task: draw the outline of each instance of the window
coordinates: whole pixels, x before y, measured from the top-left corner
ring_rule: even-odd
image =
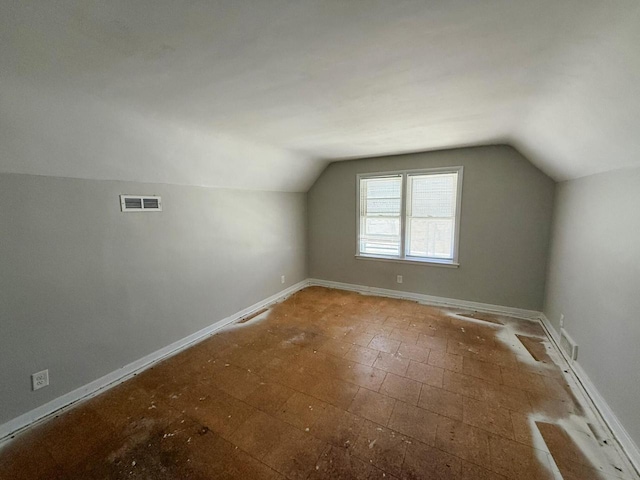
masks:
[[[457,265],[458,236],[462,178],[462,167],[447,168],[358,176],[358,213],[359,217],[358,228],[357,256],[361,257]]]

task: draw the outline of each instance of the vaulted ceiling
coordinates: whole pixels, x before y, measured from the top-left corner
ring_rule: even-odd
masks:
[[[330,160],[505,142],[518,148],[529,160],[558,181],[610,170],[640,165],[640,3],[636,0],[470,0],[466,1],[388,0],[183,0],[0,0],[0,172],[305,192]]]

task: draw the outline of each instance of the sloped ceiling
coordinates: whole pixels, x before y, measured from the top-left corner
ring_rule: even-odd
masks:
[[[635,0],[489,0],[447,1],[405,0],[230,0],[226,1],[124,0],[0,0],[0,171],[85,178],[125,180],[267,190],[306,191],[330,160],[493,143],[511,143],[557,181],[604,171],[640,165],[640,3]]]

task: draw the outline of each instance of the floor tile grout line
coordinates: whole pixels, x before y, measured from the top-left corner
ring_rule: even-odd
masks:
[[[380,387],[379,386],[378,390],[372,390],[358,384],[359,388],[364,388],[371,391],[378,393],[394,400],[394,401],[398,401],[399,400],[394,398],[379,392]],[[493,435],[502,436],[494,432],[484,429],[484,428],[462,422],[472,427],[477,428],[486,432],[490,434],[495,434]],[[465,398],[469,398],[477,401],[475,398],[466,396],[467,395],[461,395]],[[307,395],[310,395],[308,394],[308,393],[297,390],[294,388],[292,388],[294,390]],[[424,410],[429,411],[429,410],[419,406],[420,405],[417,405],[415,406]],[[514,438],[503,437],[505,438],[512,441],[515,441]],[[386,427],[388,427],[388,422],[391,417],[389,417]],[[385,379],[387,374],[388,373],[390,372],[385,372]],[[394,410],[396,404],[394,402]],[[430,410],[430,413],[434,413],[438,414],[435,412],[431,412]],[[318,398],[318,400],[325,401],[323,400]],[[383,381],[381,384],[384,383],[384,378]],[[312,396],[313,398],[313,394],[309,396]],[[347,383],[351,383],[349,382],[347,381]],[[516,411],[516,413],[520,413],[518,412]],[[473,377],[476,378],[478,377]],[[419,361],[418,363],[420,363]],[[288,387],[290,388],[292,387]],[[453,393],[455,393],[454,391]],[[317,398],[316,396],[315,398]],[[250,404],[249,406],[251,406]],[[354,397],[355,399],[355,396]]]
[[[264,462],[262,459],[256,458],[253,454],[234,442],[230,438],[226,438],[219,433],[207,426],[210,431],[225,441],[233,445],[258,462],[262,464],[271,470],[288,478],[290,478],[284,472],[280,472]],[[295,426],[287,422],[257,408],[236,397],[232,397],[240,402],[277,420],[279,420],[304,434],[308,434],[319,440],[323,441],[309,432],[306,432]],[[252,415],[236,427],[233,431],[229,432],[229,437],[233,436],[233,434],[241,428],[245,423],[251,419],[253,415]],[[180,414],[185,416],[195,423],[202,424],[200,420],[186,413],[179,412]],[[270,450],[265,453],[265,457],[272,451]],[[297,392],[301,394],[305,392]],[[276,448],[275,444],[272,448]]]

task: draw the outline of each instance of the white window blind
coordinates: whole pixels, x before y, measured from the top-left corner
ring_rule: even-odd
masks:
[[[401,237],[402,182],[402,178],[399,174],[394,176],[361,179],[360,186],[360,228],[359,251],[366,254],[396,256],[400,255]]]

